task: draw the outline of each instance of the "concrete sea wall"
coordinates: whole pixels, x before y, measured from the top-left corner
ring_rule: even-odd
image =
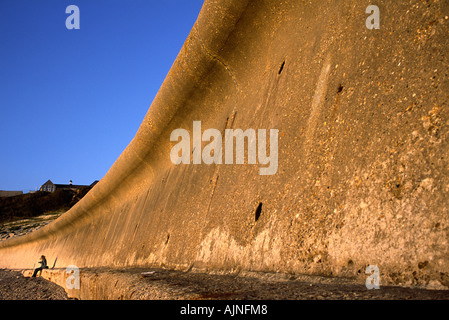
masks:
[[[208,0],[134,138],[103,179],[72,209],[49,225],[28,235],[0,243],[0,267],[29,268],[44,253],[51,264],[56,256],[58,266],[99,267],[148,266],[186,270],[193,268],[234,272],[241,270],[345,276],[364,275],[367,265],[377,265],[384,283],[445,288],[449,287],[449,159],[448,131],[449,125],[449,2],[445,0],[375,1],[380,10],[380,29],[367,30],[365,22],[369,15],[364,11],[371,2],[356,0],[312,1],[290,0],[282,1]],[[215,128],[224,133],[225,129],[278,129],[278,169],[275,175],[259,175],[260,164],[172,164],[169,151],[176,144],[170,140],[171,131],[180,128],[192,131],[193,121],[201,121],[202,129]]]

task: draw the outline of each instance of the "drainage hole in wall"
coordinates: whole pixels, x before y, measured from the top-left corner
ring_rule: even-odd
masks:
[[[169,241],[170,238],[170,234],[167,234],[167,239],[166,237],[165,245],[167,245]]]
[[[342,84],[340,84],[337,89],[337,93],[341,93],[343,89],[344,88]]]
[[[262,203],[259,203],[258,207],[256,208],[255,215],[255,221],[257,222],[260,217],[262,209]]]
[[[283,61],[278,72],[279,76],[283,70],[283,69],[285,65],[285,61]]]

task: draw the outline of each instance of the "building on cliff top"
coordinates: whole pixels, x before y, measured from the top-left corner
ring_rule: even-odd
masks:
[[[85,187],[90,187],[92,188],[97,182],[98,184],[98,180],[96,180],[90,185],[76,185],[72,184],[72,180],[70,180],[69,184],[55,184],[50,180],[49,180],[42,185],[41,185],[39,190],[41,191],[54,192],[57,190],[76,190]]]

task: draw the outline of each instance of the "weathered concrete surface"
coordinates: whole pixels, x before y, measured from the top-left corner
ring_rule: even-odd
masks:
[[[381,30],[368,30],[365,26],[367,1],[356,0],[314,1],[234,1],[218,0],[206,2],[191,32],[133,140],[106,175],[82,201],[53,223],[33,233],[0,244],[0,267],[29,268],[44,253],[50,262],[58,256],[58,266],[101,267],[147,266],[186,270],[190,268],[231,271],[244,270],[363,277],[366,265],[378,265],[383,283],[445,288],[449,286],[448,144],[449,102],[448,54],[449,50],[449,2],[445,0],[377,1],[381,15]],[[170,160],[170,133],[177,128],[191,129],[194,120],[200,120],[203,128],[279,129],[279,170],[274,176],[260,176],[259,165],[174,165]],[[255,211],[261,202],[262,210],[256,222]]]

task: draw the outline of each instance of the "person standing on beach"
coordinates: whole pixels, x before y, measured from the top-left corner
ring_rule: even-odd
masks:
[[[32,277],[36,277],[37,273],[40,271],[42,274],[42,270],[48,268],[47,263],[46,257],[43,254],[38,262],[42,265],[41,266],[35,269],[33,274]]]

